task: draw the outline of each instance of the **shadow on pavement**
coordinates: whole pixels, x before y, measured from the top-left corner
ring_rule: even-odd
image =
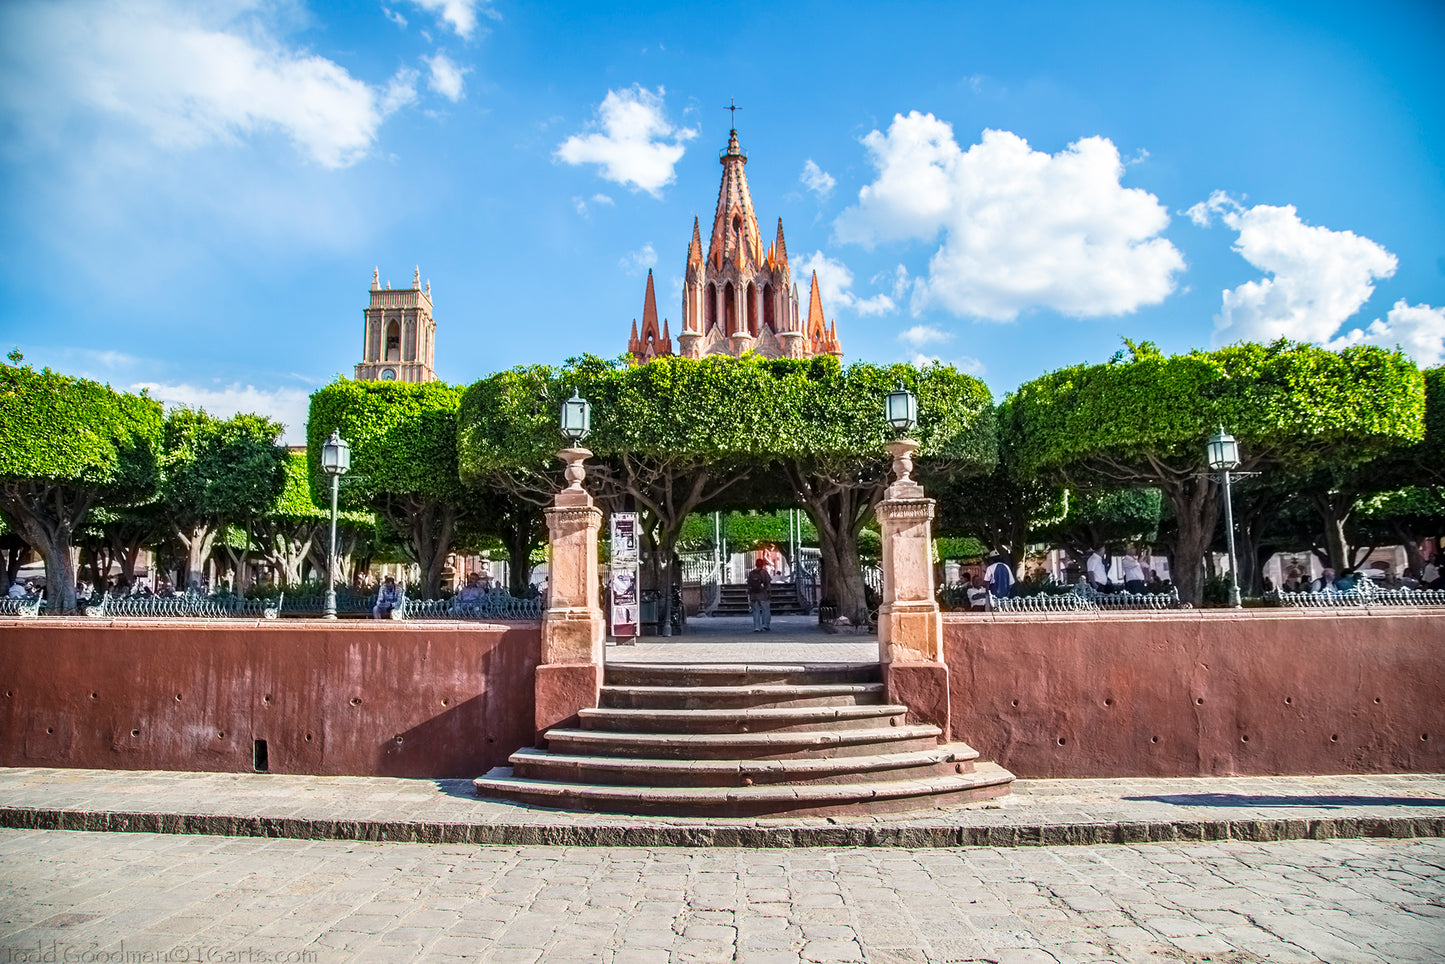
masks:
[[[1132,796],[1120,798],[1126,801],[1152,801],[1184,806],[1241,807],[1256,807],[1336,808],[1374,806],[1403,806],[1432,807],[1445,806],[1445,799],[1433,798],[1364,796],[1280,796],[1212,793]]]

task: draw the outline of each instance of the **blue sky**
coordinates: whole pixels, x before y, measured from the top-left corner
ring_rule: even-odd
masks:
[[[1445,13],[1440,3],[941,3],[521,4],[475,0],[112,0],[8,0],[0,9],[0,341],[36,363],[223,412],[255,409],[280,416],[299,440],[307,394],[357,363],[371,270],[403,287],[417,264],[434,289],[440,377],[460,384],[512,365],[622,352],[652,266],[662,314],[675,322],[691,219],[713,214],[732,98],[758,220],[768,236],[780,215],[802,297],[816,267],[848,361],[942,360],[980,374],[997,396],[1062,365],[1106,360],[1128,336],[1174,351],[1283,336],[1325,344],[1398,343],[1424,365],[1445,362]]]

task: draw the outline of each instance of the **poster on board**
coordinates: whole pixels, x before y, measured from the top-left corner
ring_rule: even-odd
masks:
[[[611,534],[609,581],[611,635],[619,639],[633,639],[639,635],[639,596],[638,592],[639,548],[638,518],[636,512],[614,512],[611,517]]]

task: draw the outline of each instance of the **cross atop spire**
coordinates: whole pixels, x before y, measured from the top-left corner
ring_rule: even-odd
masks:
[[[730,127],[735,131],[736,130],[735,115],[735,111],[738,109],[742,109],[735,104],[735,99],[730,98],[730,106],[727,108],[731,113]]]

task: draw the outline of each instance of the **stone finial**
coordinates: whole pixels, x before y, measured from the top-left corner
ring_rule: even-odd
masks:
[[[566,463],[564,475],[568,482],[568,490],[581,492],[586,473],[584,464],[585,460],[593,454],[590,450],[580,447],[574,447],[561,450],[557,453],[557,457]]]
[[[376,267],[374,267],[373,277],[371,285],[371,290],[380,290],[379,270],[379,266]]]
[[[414,268],[413,289],[420,289],[421,285],[419,270],[419,265]]]
[[[431,293],[431,286],[429,278],[426,282],[425,292],[430,299]]]
[[[910,476],[914,468],[913,456],[919,447],[919,443],[913,439],[901,438],[890,441],[886,446],[893,460],[894,483],[888,487],[886,499],[915,499],[923,497],[923,488]]]

